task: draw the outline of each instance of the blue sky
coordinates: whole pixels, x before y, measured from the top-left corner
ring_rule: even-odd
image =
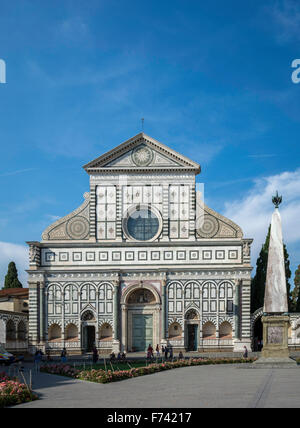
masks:
[[[252,255],[253,266],[265,237],[272,212],[271,196],[277,190],[284,195],[281,210],[284,236],[294,272],[300,261],[300,229],[299,225],[300,189],[299,141],[300,137],[300,84],[294,84],[291,79],[293,59],[300,58],[300,2],[296,0],[273,0],[244,2],[231,0],[192,1],[122,1],[108,0],[70,1],[66,0],[9,2],[0,0],[0,58],[6,62],[7,84],[0,84],[0,183],[2,196],[0,202],[0,285],[11,258],[16,260],[23,281],[27,258],[25,240],[40,240],[42,231],[55,219],[69,213],[82,203],[84,192],[88,190],[88,176],[82,168],[84,164],[141,131],[141,118],[145,117],[144,130],[147,134],[200,163],[203,170],[197,181],[205,183],[205,199],[209,206],[236,221],[242,226],[246,236],[255,238]]]

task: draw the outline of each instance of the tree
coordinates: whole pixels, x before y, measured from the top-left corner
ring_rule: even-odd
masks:
[[[256,263],[256,273],[254,277],[251,282],[251,311],[252,313],[264,305],[264,301],[265,286],[267,269],[268,252],[270,236],[270,227],[269,225],[268,233],[266,237],[265,243],[263,245]]]
[[[21,288],[23,287],[21,283],[18,278],[18,274],[16,266],[14,262],[13,261],[9,263],[8,267],[8,271],[6,277],[5,275],[4,289],[13,288]]]
[[[271,225],[269,227],[265,242],[262,247],[261,251],[257,260],[256,265],[257,266],[255,275],[251,282],[251,313],[263,306],[264,302],[265,287],[267,271],[268,254],[269,248],[270,235]],[[286,280],[288,303],[288,310],[291,311],[295,310],[292,299],[291,287],[289,281],[291,276],[289,256],[285,244],[283,244],[284,258]]]
[[[295,270],[294,284],[294,288],[292,293],[294,306],[296,312],[300,312],[300,265],[298,265],[298,267],[296,271]]]

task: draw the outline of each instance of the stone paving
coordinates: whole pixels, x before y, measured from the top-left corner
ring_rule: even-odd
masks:
[[[33,390],[40,395],[40,400],[20,405],[14,408],[93,408],[156,408],[254,408],[265,407],[274,408],[279,407],[294,408],[300,408],[300,366],[290,369],[254,369],[247,365],[237,365],[197,366],[176,369],[108,384],[98,384],[42,373],[34,373],[33,378]],[[28,378],[32,364],[25,363],[25,376]]]

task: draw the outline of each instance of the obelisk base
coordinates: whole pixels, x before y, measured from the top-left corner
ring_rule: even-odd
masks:
[[[285,315],[268,315],[262,317],[263,329],[263,342],[262,357],[267,358],[289,358],[288,340],[289,316]]]
[[[292,368],[297,367],[297,362],[289,357],[288,342],[288,333],[289,317],[285,315],[268,315],[262,317],[263,327],[263,343],[262,356],[252,364],[258,368]]]

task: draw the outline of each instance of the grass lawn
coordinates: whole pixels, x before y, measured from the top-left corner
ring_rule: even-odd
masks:
[[[75,368],[79,370],[87,370],[92,369],[101,370],[128,370],[132,368],[135,368],[144,367],[150,364],[150,361],[145,360],[147,359],[141,360],[136,360],[125,362],[118,362],[116,361],[112,363],[110,363],[109,359],[106,359],[106,368],[103,359],[99,359],[101,360],[99,362],[95,364],[91,362],[87,362],[84,364],[79,364],[81,365],[75,364],[75,367]],[[152,363],[163,363],[165,360],[162,358],[157,358],[152,361]],[[70,361],[68,365],[74,366]]]

